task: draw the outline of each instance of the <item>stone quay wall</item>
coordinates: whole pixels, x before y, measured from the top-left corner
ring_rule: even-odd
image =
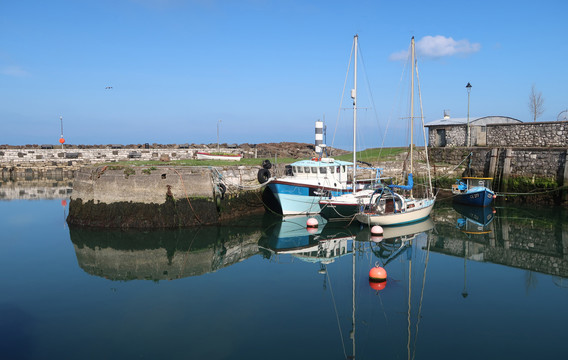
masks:
[[[498,147],[568,147],[568,122],[563,121],[557,122],[538,122],[510,124],[495,124],[487,126],[487,145]]]
[[[568,148],[487,148],[447,148],[438,147],[429,149],[430,161],[440,164],[447,164],[446,166],[436,165],[435,174],[442,177],[445,171],[451,176],[461,173],[470,160],[463,160],[472,152],[471,163],[475,176],[497,177],[505,175],[515,177],[536,177],[547,178],[561,186],[568,185],[568,169],[567,164]],[[450,171],[463,161],[458,171]]]
[[[258,168],[242,166],[221,168],[206,167],[142,166],[85,166],[78,170],[75,175],[67,220],[70,225],[90,227],[125,228],[151,228],[156,227],[167,228],[217,224],[245,214],[264,211],[261,188],[256,180]]]

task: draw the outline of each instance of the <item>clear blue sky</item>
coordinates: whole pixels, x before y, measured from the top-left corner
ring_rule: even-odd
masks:
[[[354,34],[358,34],[364,62],[359,71],[359,93],[372,93],[373,103],[360,94],[361,135],[362,147],[379,147],[388,120],[391,133],[387,134],[385,146],[405,146],[406,138],[398,112],[403,61],[398,60],[401,52],[406,51],[413,35],[416,39],[425,122],[440,119],[447,108],[453,117],[467,117],[467,82],[471,82],[470,116],[504,115],[532,122],[527,105],[532,84],[543,94],[545,110],[539,121],[552,121],[568,106],[567,1],[432,1],[184,0],[0,0],[0,144],[36,144],[57,143],[60,135],[60,119],[63,115],[64,136],[68,144],[209,143],[217,142],[217,124],[220,119],[220,142],[249,143],[292,141],[313,143],[315,121],[325,115],[329,145],[338,121],[334,145],[348,149],[352,146],[351,111],[338,110]],[[346,95],[343,107],[350,106]]]

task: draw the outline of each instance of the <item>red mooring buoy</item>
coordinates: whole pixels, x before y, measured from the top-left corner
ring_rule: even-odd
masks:
[[[383,228],[381,226],[377,225],[376,225],[371,228],[371,234],[374,235],[383,235]]]
[[[307,223],[307,227],[310,228],[317,228],[318,226],[318,220],[315,218],[308,218]]]
[[[61,144],[65,143],[65,140],[62,136],[59,140],[59,141]]]
[[[381,281],[385,281],[387,278],[387,273],[385,269],[381,267],[377,266],[376,266],[370,269],[369,276],[370,281],[381,282]]]

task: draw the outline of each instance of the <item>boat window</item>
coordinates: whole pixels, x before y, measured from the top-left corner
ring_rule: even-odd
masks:
[[[333,167],[330,167],[330,173],[333,173],[331,174],[335,173],[335,167],[331,166]]]
[[[303,168],[300,166],[297,167],[297,172],[299,173],[303,173]],[[294,172],[296,172],[296,167],[294,167]]]
[[[310,173],[310,167],[304,167],[305,173]]]
[[[341,166],[341,172],[344,173],[346,172],[345,166],[343,166],[345,165]]]
[[[325,167],[320,167],[320,173],[322,174],[326,174],[327,172],[327,168]]]
[[[317,168],[316,167],[312,167],[311,170],[312,173],[317,174]]]

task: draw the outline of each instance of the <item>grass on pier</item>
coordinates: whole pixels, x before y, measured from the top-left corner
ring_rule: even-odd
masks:
[[[138,160],[134,160],[106,163],[101,165],[116,166],[158,166],[162,165],[187,166],[237,166],[241,165],[246,166],[260,166],[265,159],[269,159],[272,163],[285,164],[289,164],[302,159],[288,158],[274,158],[260,157],[258,158],[243,158],[239,161],[219,160],[204,160],[190,159],[165,161],[153,160],[146,161]],[[393,160],[401,153],[407,151],[407,148],[385,148],[383,149],[369,149],[357,152],[357,159],[366,162],[376,164],[381,161]],[[352,161],[353,153],[346,154],[332,157],[339,160],[348,161]]]

